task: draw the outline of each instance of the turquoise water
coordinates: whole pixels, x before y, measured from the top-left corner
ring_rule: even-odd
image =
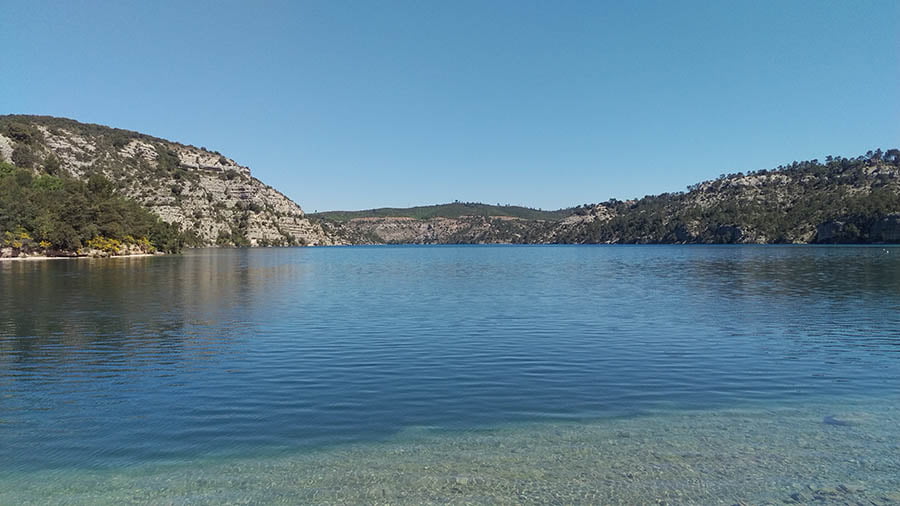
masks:
[[[318,248],[191,251],[180,257],[0,262],[0,503],[358,503],[363,502],[614,503],[657,502],[680,503],[900,501],[900,251],[890,247],[616,246],[443,246]]]

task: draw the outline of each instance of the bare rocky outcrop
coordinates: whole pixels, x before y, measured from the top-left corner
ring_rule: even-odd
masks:
[[[418,219],[407,217],[370,217],[356,218],[336,225],[344,236],[354,243],[395,244],[532,244],[583,243],[588,235],[589,227],[609,220],[615,215],[606,205],[600,204],[580,209],[576,213],[559,220],[530,219],[508,216],[486,216],[480,215]]]
[[[82,178],[98,172],[115,183],[119,192],[137,201],[165,221],[178,225],[198,245],[232,244],[245,245],[322,245],[341,244],[345,241],[306,217],[301,207],[281,193],[252,176],[250,169],[217,152],[132,132],[58,118],[31,116],[0,116],[0,131],[15,132],[15,138],[0,134],[0,159],[38,170]]]
[[[11,139],[1,134],[0,135],[0,160],[11,160],[14,151],[13,142]]]
[[[405,217],[365,218],[354,219],[342,225],[345,234],[353,239],[353,243],[420,244],[514,244],[551,242],[547,234],[548,222],[501,216],[462,216],[454,218],[439,217],[428,219],[417,219]]]

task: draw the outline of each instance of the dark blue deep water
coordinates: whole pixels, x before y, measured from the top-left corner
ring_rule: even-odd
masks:
[[[412,426],[467,430],[508,423],[629,417],[656,410],[680,411],[786,403],[815,398],[862,398],[896,393],[900,387],[900,247],[700,246],[417,246],[188,251],[182,256],[100,260],[17,261],[0,263],[0,472],[76,467],[104,468],[222,456],[268,455],[382,440]]]

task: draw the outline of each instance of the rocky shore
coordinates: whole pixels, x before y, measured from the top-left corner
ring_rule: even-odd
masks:
[[[38,260],[55,259],[78,258],[101,258],[122,257],[161,256],[166,253],[148,250],[135,245],[129,245],[114,251],[110,251],[93,248],[83,248],[75,251],[55,250],[49,249],[30,251],[25,251],[10,247],[0,248],[0,261],[21,260]]]

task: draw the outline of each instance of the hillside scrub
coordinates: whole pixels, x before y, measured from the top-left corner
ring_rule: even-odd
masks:
[[[132,251],[178,253],[185,242],[177,227],[164,222],[136,203],[114,193],[112,182],[97,173],[85,180],[41,174],[0,161],[0,247],[13,249],[13,253],[76,253],[84,248],[96,249],[109,254],[116,254],[125,247]]]
[[[579,242],[648,243],[780,243],[809,242],[848,243],[891,242],[890,236],[882,232],[884,222],[900,211],[900,150],[892,149],[884,152],[879,149],[855,158],[829,157],[823,162],[816,160],[797,162],[774,169],[722,175],[718,179],[689,186],[687,192],[670,193],[628,201],[611,201],[601,204],[613,212],[610,220],[593,222],[580,238]]]

